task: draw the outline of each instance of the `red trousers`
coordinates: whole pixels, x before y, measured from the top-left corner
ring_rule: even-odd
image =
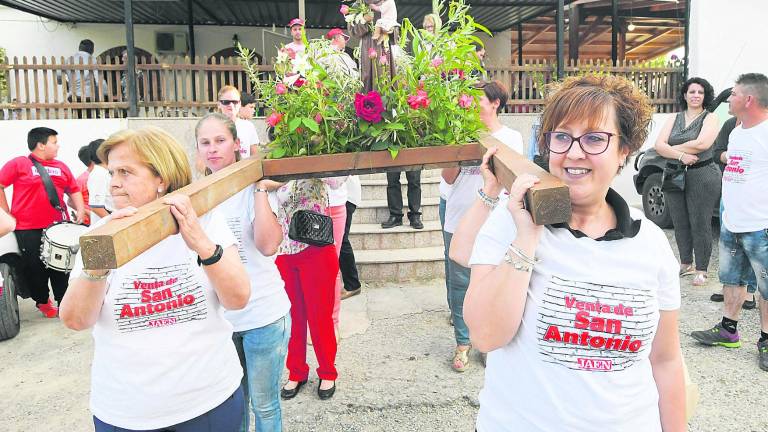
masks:
[[[325,380],[335,380],[338,374],[335,365],[337,347],[332,316],[334,304],[335,282],[339,267],[334,245],[321,247],[310,246],[298,254],[277,256],[276,264],[285,283],[285,288],[291,303],[291,334],[288,345],[287,364],[290,381],[302,381],[308,379],[309,367],[306,360],[307,342],[307,325],[312,338],[314,351],[319,364],[317,372],[319,378]]]

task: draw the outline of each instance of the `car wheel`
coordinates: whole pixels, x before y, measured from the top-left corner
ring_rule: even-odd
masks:
[[[642,191],[643,209],[646,217],[660,227],[665,228],[672,228],[672,222],[670,212],[665,200],[664,192],[662,190],[662,173],[655,173],[648,176],[644,182]]]
[[[0,285],[0,341],[15,337],[19,333],[20,327],[20,320],[18,300],[16,294],[15,279],[10,266],[6,263],[0,263],[0,274],[1,278]]]

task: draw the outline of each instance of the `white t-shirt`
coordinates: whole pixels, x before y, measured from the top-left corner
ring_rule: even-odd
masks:
[[[479,166],[473,166],[469,167],[462,167],[459,174],[451,187],[450,195],[447,199],[445,217],[445,223],[444,230],[449,233],[454,233],[463,215],[471,206],[477,196],[477,192],[483,185],[483,181]],[[522,154],[523,148],[522,137],[520,133],[502,125],[502,128],[491,134],[491,135],[515,151]]]
[[[347,196],[347,201],[355,205],[355,206],[359,206],[361,201],[361,196],[362,192],[361,187],[361,183],[359,177],[355,175],[350,175],[346,182]]]
[[[329,203],[329,207],[345,206],[348,198],[348,193],[347,188],[344,184],[340,184],[333,190],[326,182],[325,186],[328,194]],[[344,183],[349,179],[349,176],[345,177],[341,177],[340,179],[345,179],[341,182]]]
[[[97,321],[93,329],[94,351],[92,366],[90,407],[93,414],[104,422],[123,428],[139,430],[155,429],[177,424],[204,414],[224,402],[239,386],[243,373],[232,340],[232,326],[225,318],[217,295],[203,269],[197,265],[197,255],[187,247],[180,233],[167,238],[121,267],[111,272],[107,280],[108,290]],[[225,248],[236,243],[223,217],[214,210],[199,218],[201,225],[211,240]],[[83,266],[79,253],[70,278],[80,277]],[[102,226],[109,218],[104,218],[94,226]]]
[[[246,158],[251,156],[250,149],[251,145],[256,145],[260,143],[256,127],[252,122],[247,120],[238,118],[235,123],[238,137],[240,141],[240,152],[241,158]]]
[[[724,207],[723,222],[728,230],[735,233],[753,232],[768,228],[768,201],[765,190],[768,183],[768,120],[748,129],[744,129],[742,124],[735,128],[730,135],[727,153],[728,157],[728,163],[724,169],[722,181],[722,198]]]
[[[680,293],[677,261],[662,230],[623,203],[625,215],[641,222],[634,237],[598,241],[585,236],[579,238],[567,228],[545,227],[535,254],[540,261],[534,268],[528,289],[524,312],[518,332],[509,344],[488,354],[484,386],[481,392],[477,428],[478,432],[517,431],[661,432],[657,389],[648,357],[658,324],[661,310],[679,309]],[[506,205],[499,203],[478,234],[469,265],[499,265],[516,235],[515,225]]]
[[[441,198],[447,201],[450,196],[452,189],[452,185],[448,184],[441,176],[439,186],[439,193]]]
[[[297,43],[292,41],[284,46],[287,48],[291,49],[294,53],[298,54],[300,53],[304,53],[307,47],[303,44],[297,44]]]
[[[110,191],[110,187],[111,177],[107,169],[99,165],[95,165],[89,175],[87,183],[89,194],[88,205],[92,208],[103,208],[111,212],[113,209],[112,199]],[[91,224],[98,222],[101,218],[93,212],[91,212]]]
[[[275,256],[266,257],[259,252],[254,242],[254,185],[250,185],[220,204],[217,208],[224,216],[230,229],[238,241],[238,252],[251,281],[251,293],[248,305],[241,310],[225,311],[224,315],[232,324],[235,331],[243,331],[263,327],[276,321],[288,313],[290,308],[290,303],[284,288],[284,283],[275,264]],[[269,194],[269,202],[273,212],[277,211],[277,201],[273,194]]]

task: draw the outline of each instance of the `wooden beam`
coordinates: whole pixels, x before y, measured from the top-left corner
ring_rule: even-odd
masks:
[[[627,54],[632,52],[651,42],[667,35],[675,31],[670,29],[665,31],[658,32],[646,38],[634,45],[626,51]]]
[[[509,190],[517,176],[524,174],[531,174],[537,176],[540,180],[526,195],[526,207],[531,214],[535,223],[539,225],[545,225],[566,222],[570,219],[571,205],[568,187],[559,179],[511,149],[490,135],[480,137],[480,144],[485,148],[497,147],[497,151],[492,160],[492,168],[497,178],[502,185]]]
[[[589,37],[585,39],[580,43],[582,47],[588,44],[593,40],[604,35],[605,34],[611,31],[612,30],[611,26],[606,28],[593,34]]]
[[[169,236],[178,233],[178,226],[167,205],[163,204],[161,200],[156,200],[138,209],[138,213],[134,216],[109,222],[80,238],[80,248],[85,269],[114,269],[123,265]],[[173,193],[189,196],[196,213],[202,215],[262,177],[261,160],[255,159],[248,159],[236,163],[218,172],[200,179]]]
[[[583,31],[579,37],[579,40],[582,41],[589,37],[592,33],[596,31],[599,26],[603,24],[605,16],[599,16],[595,18],[595,19],[584,32]]]
[[[579,55],[579,37],[580,7],[571,5],[569,12],[569,60],[572,62],[577,62]]]
[[[554,26],[550,25],[549,25],[544,28],[538,31],[528,38],[525,43],[522,44],[522,48],[530,44],[538,37],[547,32]],[[516,47],[512,52],[513,55],[517,52],[520,47],[519,45],[517,49]]]

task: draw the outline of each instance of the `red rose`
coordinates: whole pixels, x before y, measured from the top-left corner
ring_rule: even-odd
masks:
[[[268,116],[266,120],[268,124],[272,127],[274,127],[282,121],[283,115],[282,113],[276,113],[274,112]]]
[[[303,86],[306,82],[303,78],[298,78],[294,83],[294,87],[299,88]]]
[[[366,121],[373,123],[377,123],[381,121],[382,117],[381,115],[384,109],[381,97],[379,93],[375,91],[371,91],[364,95],[358,92],[355,96],[355,103],[354,101],[356,115]]]

